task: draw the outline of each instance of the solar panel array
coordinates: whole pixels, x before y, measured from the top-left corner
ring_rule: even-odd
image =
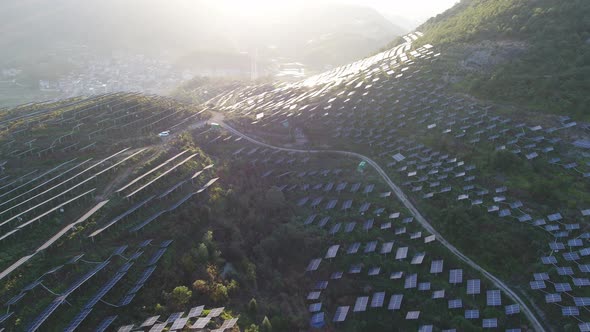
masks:
[[[206,317],[202,316],[206,308],[202,305],[191,308],[186,316],[183,312],[177,312],[170,314],[166,320],[159,320],[160,316],[155,316],[145,319],[140,326],[142,328],[149,328],[149,331],[156,331],[160,332],[168,328],[171,331],[181,330],[187,327],[190,329],[202,329],[212,323],[218,324],[218,327],[209,331],[223,332],[231,329],[235,327],[238,321],[238,318],[218,319],[224,311],[225,307],[212,308]],[[134,324],[120,326],[120,329],[124,329],[130,327],[135,330]],[[216,323],[221,320],[221,323]]]
[[[309,257],[305,268],[309,279],[314,279],[307,294],[308,310],[312,319],[309,324],[314,324],[313,318],[324,314],[333,315],[328,323],[342,324],[351,319],[357,320],[362,318],[341,313],[343,306],[354,312],[372,311],[382,307],[403,313],[404,317],[410,311],[421,311],[418,320],[421,326],[429,326],[424,319],[431,320],[431,313],[401,303],[404,296],[441,300],[436,306],[447,309],[450,296],[455,297],[449,310],[468,309],[474,307],[485,308],[485,297],[479,295],[480,289],[490,286],[477,279],[478,283],[473,282],[474,294],[467,294],[467,287],[462,278],[477,275],[462,269],[457,269],[457,262],[444,260],[429,252],[429,247],[437,245],[436,238],[425,231],[400,204],[393,201],[390,196],[379,194],[386,190],[380,183],[373,183],[374,189],[365,194],[363,189],[368,185],[358,181],[358,175],[339,165],[344,171],[337,175],[330,172],[316,180],[320,172],[309,171],[311,166],[298,163],[299,156],[281,152],[271,155],[264,149],[255,150],[250,143],[221,139],[216,144],[230,145],[225,149],[242,151],[234,157],[238,161],[254,165],[263,182],[282,191],[286,199],[306,214],[300,216],[300,223],[305,227],[323,229],[329,238],[321,252],[314,257]],[[345,280],[357,292],[353,299],[343,297],[334,308],[328,303],[339,298],[339,280]],[[356,280],[388,286],[368,292],[357,286]],[[335,200],[339,202],[352,202],[348,208],[339,210],[325,207]],[[443,274],[451,270],[457,275],[455,291]],[[394,253],[390,260],[400,262],[399,270],[393,270],[390,261],[384,256]],[[274,160],[295,159],[294,163],[275,165]],[[446,291],[437,287],[443,279],[446,285]],[[412,265],[420,273],[406,273]],[[502,324],[518,324],[517,320],[510,320]],[[398,287],[395,293],[391,293],[390,287]],[[317,204],[319,199],[328,204]],[[347,295],[354,295],[348,288]],[[255,151],[250,155],[243,151]],[[323,299],[330,296],[330,302]],[[480,325],[483,318],[479,318]],[[434,319],[429,323],[436,323]]]
[[[95,293],[87,297],[83,305],[77,309],[77,314],[65,325],[64,330],[69,331],[79,330],[87,318],[96,312],[95,308],[111,290],[121,283],[131,269],[135,266],[145,250],[149,250],[146,246],[152,241],[143,241],[135,252],[125,257],[128,245],[117,247],[105,261],[97,262],[84,260],[82,255],[75,256],[62,265],[55,266],[46,272],[33,282],[24,287],[20,292],[5,304],[12,310],[8,314],[3,316],[5,320],[11,318],[15,310],[22,312],[25,307],[21,303],[22,298],[29,298],[29,293],[37,287],[41,287],[56,295],[48,304],[47,300],[37,294],[36,299],[39,303],[47,303],[46,307],[34,317],[31,317],[26,327],[27,331],[43,330],[45,322],[61,308],[64,303],[71,303],[70,298],[79,296],[90,288],[82,286],[100,277],[107,276],[106,281],[96,289]],[[58,293],[52,292],[47,283],[55,278],[49,276],[66,277],[59,282],[71,282],[66,289]],[[98,330],[106,330],[117,316],[108,316],[99,326]],[[111,272],[106,268],[113,265],[120,265],[117,269]],[[75,275],[81,268],[84,272],[71,280],[70,274]],[[144,274],[139,281],[145,283],[150,274]],[[170,245],[171,241],[165,241],[160,245],[165,249]],[[155,265],[147,267],[153,272]],[[116,262],[123,260],[122,265]]]
[[[589,177],[590,164],[582,160],[588,155],[580,152],[577,158],[572,155],[570,143],[562,140],[560,134],[580,126],[565,116],[552,126],[526,123],[494,112],[493,107],[448,94],[428,76],[429,72],[411,64],[434,55],[429,48],[419,50],[406,60],[393,62],[386,57],[378,66],[364,68],[348,76],[339,76],[338,68],[322,77],[338,78],[332,86],[329,80],[318,80],[303,89],[303,84],[266,89],[264,96],[247,89],[230,92],[240,101],[236,103],[220,98],[218,106],[229,111],[247,115],[255,109],[257,113],[264,112],[264,116],[251,124],[263,128],[274,128],[287,121],[303,120],[307,124],[332,131],[333,138],[366,147],[364,154],[390,160],[388,170],[399,173],[396,178],[406,178],[404,185],[414,196],[427,200],[437,196],[448,202],[457,200],[468,207],[481,208],[483,213],[505,220],[512,220],[545,230],[560,239],[563,245],[551,250],[568,251],[565,246],[579,252],[563,252],[557,258],[547,255],[541,260],[547,265],[562,262],[555,271],[559,292],[570,292],[561,277],[574,276],[569,282],[581,287],[590,281],[584,276],[585,264],[577,270],[575,265],[585,258],[582,253],[590,254],[585,245],[588,238],[579,236],[584,233],[578,222],[563,224],[565,217],[552,213],[541,217],[525,202],[512,198],[508,187],[486,188],[487,184],[477,178],[477,168],[456,157],[420,143],[419,136],[437,137],[445,136],[458,143],[483,149],[509,152],[529,163],[546,162],[576,176]],[[355,66],[341,68],[343,73]],[[369,202],[361,202],[361,207]]]

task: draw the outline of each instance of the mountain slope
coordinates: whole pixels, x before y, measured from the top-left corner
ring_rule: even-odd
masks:
[[[474,0],[464,0],[446,12],[431,19],[418,29],[426,33],[422,43],[435,43],[451,56],[451,62],[444,62],[446,69],[459,83],[458,88],[484,98],[513,102],[550,113],[573,116],[582,119],[588,119],[586,106],[590,100],[586,89],[590,84],[590,2],[581,0],[565,1],[549,0],[526,1],[510,0],[496,1]]]

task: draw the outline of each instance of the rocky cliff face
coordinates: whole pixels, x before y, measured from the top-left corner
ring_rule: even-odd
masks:
[[[526,42],[516,41],[483,41],[478,43],[465,45],[464,53],[464,59],[459,62],[462,68],[469,71],[489,71],[498,65],[506,63],[526,53],[528,48]]]

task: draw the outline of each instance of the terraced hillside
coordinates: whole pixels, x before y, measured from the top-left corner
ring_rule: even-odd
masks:
[[[590,232],[590,126],[577,111],[538,113],[519,103],[499,103],[464,93],[450,68],[463,66],[464,42],[477,43],[498,18],[524,10],[524,1],[461,1],[455,8],[424,25],[425,31],[405,35],[397,45],[378,54],[295,83],[250,84],[201,80],[185,86],[180,96],[186,103],[161,97],[122,93],[23,106],[0,112],[0,298],[7,312],[0,317],[0,326],[9,331],[308,331],[590,331]],[[458,37],[453,22],[469,22],[469,14],[485,14],[469,36]],[[543,9],[554,1],[534,1],[545,15],[561,17]],[[571,10],[569,3],[558,11]]]
[[[507,113],[502,106],[454,93],[448,82],[433,69],[442,61],[450,61],[436,46],[420,42],[421,32],[405,36],[405,42],[393,49],[295,84],[238,88],[217,97],[215,108],[228,116],[227,126],[259,141],[315,153],[351,152],[368,162],[374,162],[400,189],[407,198],[445,239],[462,254],[489,273],[487,280],[501,280],[524,311],[530,310],[531,316],[519,323],[538,330],[586,330],[588,318],[586,308],[588,279],[586,275],[587,220],[590,203],[588,180],[590,176],[590,156],[587,151],[588,125],[577,122],[566,116],[528,117],[526,112]],[[454,327],[460,330],[485,326],[492,317],[506,323],[498,312],[474,318],[469,310],[490,309],[490,302],[486,304],[453,311],[448,307],[452,327],[430,320],[438,328]],[[346,301],[341,299],[340,305],[324,306],[325,314],[337,313],[346,317]],[[368,285],[352,293],[360,298],[371,295]],[[358,327],[352,322],[343,325],[353,330]],[[539,320],[540,326],[534,326],[534,319]],[[370,268],[374,263],[365,263],[364,267]]]

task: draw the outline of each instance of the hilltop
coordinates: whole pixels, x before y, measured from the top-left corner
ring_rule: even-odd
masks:
[[[444,73],[454,82],[457,89],[490,100],[515,103],[533,110],[588,120],[587,106],[590,102],[587,90],[590,83],[590,2],[581,0],[564,1],[552,0],[520,1],[516,0],[490,1],[482,0],[463,0],[451,9],[429,20],[417,29],[426,33],[422,43],[436,43],[448,56],[449,61],[442,62],[438,73]]]

